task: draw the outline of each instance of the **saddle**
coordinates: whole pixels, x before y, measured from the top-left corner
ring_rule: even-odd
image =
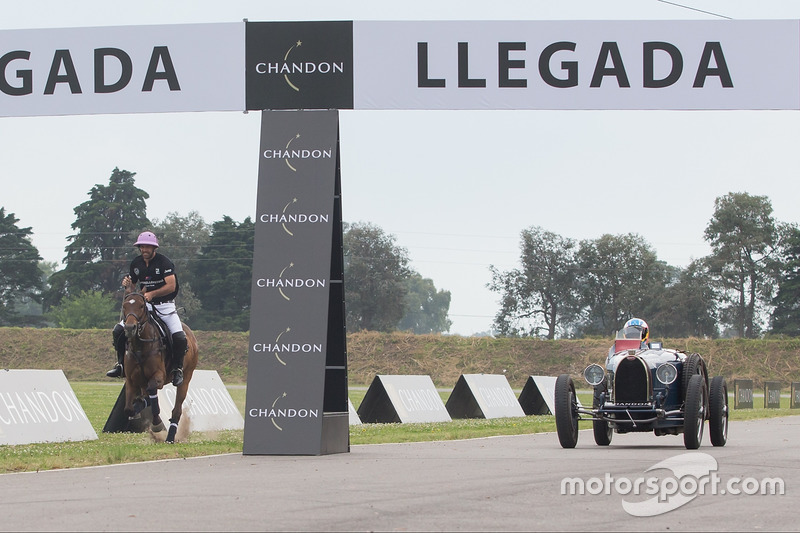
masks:
[[[162,341],[165,347],[165,365],[170,372],[172,370],[171,366],[173,357],[173,344],[172,337],[169,333],[169,330],[163,320],[154,310],[148,310],[149,315],[152,319],[158,329]]]

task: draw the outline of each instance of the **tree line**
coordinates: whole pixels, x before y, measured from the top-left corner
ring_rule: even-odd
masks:
[[[535,226],[521,231],[520,267],[504,272],[492,267],[489,288],[500,295],[500,308],[493,322],[497,335],[530,336],[551,339],[610,334],[633,316],[645,318],[660,337],[757,337],[769,334],[800,336],[800,228],[774,219],[769,198],[745,193],[730,193],[715,199],[714,213],[703,234],[712,252],[681,269],[659,260],[653,247],[638,234],[604,235],[597,239],[575,240]],[[208,225],[195,210],[184,216],[170,212],[163,220],[147,218],[147,192],[135,186],[135,173],[115,168],[107,184],[91,187],[87,200],[74,208],[75,217],[62,264],[43,262],[31,240],[32,228],[19,228],[17,219],[0,206],[0,325],[25,325],[104,329],[118,320],[120,283],[137,251],[132,245],[140,231],[151,230],[158,236],[162,252],[175,262],[181,287],[178,304],[184,320],[198,330],[248,330],[255,225],[249,217],[239,223],[228,216]],[[343,225],[347,331],[369,330],[438,333],[449,331],[450,294],[410,268],[407,250],[397,245],[394,237],[373,224],[361,222]]]
[[[247,331],[249,318],[255,226],[250,217],[238,222],[227,216],[208,225],[195,210],[184,216],[171,212],[162,220],[147,217],[148,193],[135,185],[135,172],[114,168],[107,185],[96,184],[88,193],[89,199],[74,208],[75,217],[62,264],[44,262],[31,241],[32,228],[18,228],[18,219],[0,207],[0,325],[54,326],[73,328],[109,328],[118,320],[122,279],[128,272],[130,262],[138,252],[132,245],[140,231],[153,231],[159,238],[160,250],[175,263],[181,289],[177,303],[184,320],[197,330]],[[409,267],[408,253],[378,227],[367,223],[345,225],[344,237],[347,326],[349,331],[367,329],[379,331],[408,330],[417,333],[447,332],[452,324],[448,318],[450,292],[436,289],[433,283]]]
[[[652,246],[638,234],[604,235],[599,238],[577,241],[535,226],[521,231],[520,266],[507,272],[493,268],[489,288],[501,295],[501,306],[495,318],[495,326],[502,335],[573,338],[588,335],[608,335],[634,316],[645,318],[654,332],[663,337],[736,337],[755,338],[768,334],[800,336],[800,229],[795,225],[774,220],[771,201],[767,197],[733,192],[715,199],[713,216],[705,228],[704,237],[712,252],[681,269],[659,260]]]

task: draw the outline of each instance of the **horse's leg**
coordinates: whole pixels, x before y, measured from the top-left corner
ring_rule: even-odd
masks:
[[[187,337],[188,347],[184,362],[184,379],[180,386],[176,387],[176,395],[175,402],[170,421],[170,426],[166,442],[174,442],[175,437],[182,414],[182,406],[188,393],[188,389],[192,376],[194,370],[197,364],[198,349],[196,339],[192,331],[184,323],[183,327]]]
[[[139,396],[133,402],[133,412],[132,416],[129,416],[129,419],[137,419],[140,417],[140,413],[145,409],[148,404],[146,398]]]
[[[158,389],[148,389],[147,393],[148,395],[148,403],[151,407],[152,417],[152,430],[155,432],[163,431],[165,429],[160,416],[160,409],[158,395]]]
[[[188,392],[188,388],[191,376],[185,376],[189,379],[184,379],[184,381],[176,390],[176,394],[175,403],[171,414],[170,423],[168,434],[166,441],[170,443],[174,442],[175,437],[182,414],[182,406]]]
[[[141,411],[143,407],[139,407],[135,402],[137,397],[136,392],[137,388],[132,384],[130,379],[126,376],[125,397],[125,402],[124,413],[131,419],[135,418]]]

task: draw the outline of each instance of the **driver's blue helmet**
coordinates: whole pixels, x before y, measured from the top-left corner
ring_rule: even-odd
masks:
[[[626,338],[632,338],[637,333],[642,342],[648,342],[649,338],[649,329],[648,325],[644,320],[637,318],[632,318],[626,322],[623,328]]]

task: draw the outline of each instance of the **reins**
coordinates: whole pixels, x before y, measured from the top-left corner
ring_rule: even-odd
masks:
[[[127,321],[128,317],[133,317],[136,322],[136,338],[139,342],[146,343],[157,343],[161,344],[161,337],[159,330],[151,313],[147,306],[147,301],[143,294],[139,292],[130,292],[125,295],[124,298],[136,297],[142,300],[144,315],[143,317],[136,313],[132,312],[125,314],[122,318],[123,322]],[[138,350],[130,349],[131,352],[136,360],[144,374],[144,362],[143,355],[146,350]],[[153,332],[153,338],[145,338],[141,336],[147,324],[151,325]],[[159,345],[157,349],[163,358],[163,345]],[[124,303],[120,313],[121,317],[124,312]]]

